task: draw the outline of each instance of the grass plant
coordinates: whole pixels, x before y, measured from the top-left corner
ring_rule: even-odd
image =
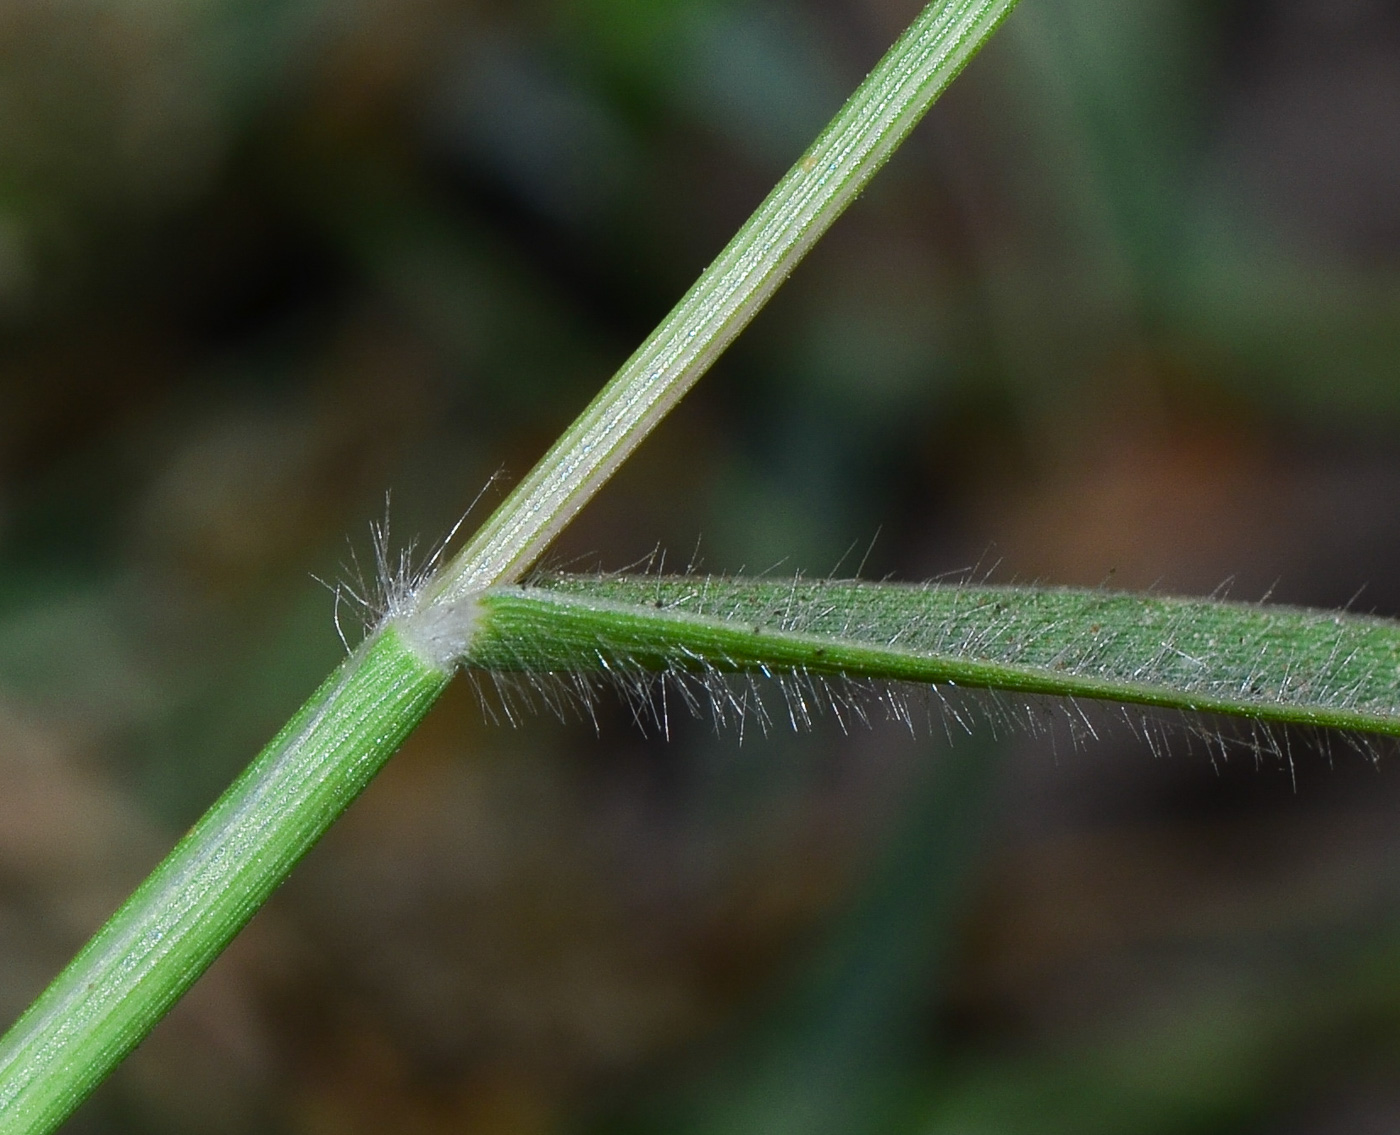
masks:
[[[646,695],[656,672],[669,677],[685,702],[706,703],[721,716],[769,713],[747,676],[779,679],[784,715],[798,726],[822,709],[857,717],[870,711],[861,684],[891,681],[1125,702],[1170,710],[1235,715],[1254,722],[1400,734],[1400,626],[1341,613],[1055,589],[699,578],[526,577],[546,547],[753,317],[1013,8],[1017,0],[936,0],[927,7],[679,304],[461,550],[424,574],[386,572],[383,614],[366,638],[0,1041],[0,1132],[44,1132],[55,1128],[159,1021],[365,786],[429,709],[457,669],[528,677],[544,697],[588,700],[601,680]]]

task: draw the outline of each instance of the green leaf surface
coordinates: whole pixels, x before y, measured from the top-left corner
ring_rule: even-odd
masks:
[[[673,669],[804,673],[951,685],[1122,702],[1386,734],[1400,734],[1400,624],[1383,619],[1287,607],[1073,589],[697,577],[554,576],[528,586],[493,589],[483,597],[481,621],[467,665],[528,671],[634,671]]]

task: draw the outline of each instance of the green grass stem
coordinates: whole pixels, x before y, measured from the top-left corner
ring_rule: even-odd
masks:
[[[210,964],[395,751],[445,687],[448,675],[422,662],[391,629],[366,642],[339,667],[0,1041],[0,1133],[49,1131],[61,1123],[147,1033]]]
[[[939,0],[928,5],[854,93],[833,120],[669,314],[425,592],[424,603],[455,603],[492,585],[518,580],[559,532],[752,319],[806,253],[860,193],[934,102],[1015,6],[1016,0]]]
[[[759,310],[804,254],[849,204],[1010,10],[1016,0],[937,0],[926,8],[696,285],[462,550],[404,611],[394,596],[395,619],[350,657],[0,1041],[0,1135],[48,1132],[61,1122],[168,1010],[360,791],[427,711],[471,638],[476,598],[488,585],[514,582]]]

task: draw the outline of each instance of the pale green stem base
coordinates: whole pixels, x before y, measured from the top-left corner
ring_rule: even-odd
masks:
[[[422,662],[390,628],[366,642],[340,666],[251,765],[0,1041],[0,1134],[48,1132],[61,1123],[147,1033],[210,964],[307,851],[365,787],[445,688],[449,675]]]

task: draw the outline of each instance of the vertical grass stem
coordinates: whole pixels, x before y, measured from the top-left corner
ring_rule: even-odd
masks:
[[[495,584],[515,581],[744,328],[811,247],[850,204],[1015,5],[1016,0],[938,0],[928,5],[850,98],[843,108],[678,304],[424,593],[424,605],[462,602]]]
[[[0,1041],[0,1135],[37,1135],[55,1128],[147,1033],[208,965],[375,774],[437,698],[469,640],[476,599],[489,585],[516,580],[750,320],[810,247],[850,203],[1011,9],[1016,0],[934,0],[880,63],[833,121],[680,303],[456,557],[420,593],[413,608],[376,633],[344,663]]]
[[[201,974],[387,760],[445,687],[449,675],[424,663],[391,628],[369,640],[341,665],[0,1041],[0,1135],[51,1131],[99,1084]]]

